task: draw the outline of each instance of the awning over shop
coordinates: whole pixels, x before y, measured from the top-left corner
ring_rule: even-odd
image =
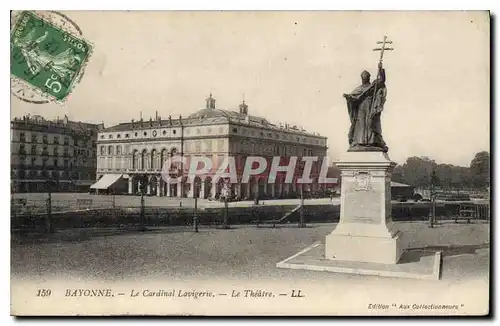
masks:
[[[89,188],[94,189],[107,189],[117,182],[121,177],[122,179],[122,174],[106,174]]]

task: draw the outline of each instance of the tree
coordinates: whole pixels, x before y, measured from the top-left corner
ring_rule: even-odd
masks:
[[[403,167],[403,171],[404,175],[403,177],[404,183],[417,187],[417,188],[422,187],[428,188],[430,185],[430,177],[432,172],[436,167],[437,165],[435,161],[430,159],[427,157],[408,157]]]
[[[490,180],[490,156],[487,151],[477,152],[470,164],[470,171],[472,179],[473,186],[479,188],[485,188],[489,186]]]
[[[456,172],[455,166],[448,164],[438,164],[435,169],[436,173],[436,177],[437,177],[439,181],[437,185],[442,187],[444,189],[451,189],[452,187],[452,180],[454,172]]]
[[[404,170],[403,166],[399,165],[397,165],[394,170],[392,174],[392,181],[402,183],[404,183]]]

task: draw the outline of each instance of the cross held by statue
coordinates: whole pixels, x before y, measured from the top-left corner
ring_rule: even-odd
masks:
[[[378,48],[374,48],[373,51],[380,51],[380,57],[379,62],[382,62],[383,60],[384,51],[391,51],[395,49],[391,47],[386,47],[386,44],[392,44],[392,41],[387,40],[387,36],[384,36],[384,37],[383,41],[377,41],[377,44],[382,44],[381,47]]]

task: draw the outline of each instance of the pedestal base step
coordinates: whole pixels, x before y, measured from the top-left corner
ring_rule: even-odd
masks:
[[[440,280],[441,256],[441,252],[417,251],[405,251],[400,259],[398,264],[386,264],[325,259],[325,244],[317,242],[294,255],[278,263],[276,267],[280,268],[297,269],[352,274],[402,278],[408,278],[428,280]]]
[[[335,231],[325,237],[325,258],[340,261],[348,261],[374,263],[383,264],[397,264],[403,253],[405,247],[402,241],[402,233],[398,231],[392,236],[380,237],[358,236],[338,234]]]

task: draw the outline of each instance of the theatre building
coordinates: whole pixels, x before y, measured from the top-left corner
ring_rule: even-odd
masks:
[[[295,196],[301,190],[311,192],[320,190],[318,179],[320,167],[327,150],[327,139],[316,133],[309,133],[298,127],[285,124],[276,125],[263,118],[250,115],[248,104],[240,103],[238,111],[226,110],[216,108],[216,101],[210,93],[203,108],[186,117],[162,119],[158,114],[154,119],[134,121],[123,123],[99,131],[97,146],[97,181],[91,188],[98,193],[119,193],[156,195],[154,196],[215,198],[221,194],[222,189],[229,189],[232,196],[241,199],[253,198],[257,195],[261,198],[277,198]],[[167,183],[161,175],[163,166],[169,157],[179,156],[187,159],[199,156],[209,157],[215,167],[219,167],[226,157],[231,156],[235,158],[237,181],[229,184],[228,180],[216,177],[215,169],[208,173],[198,176],[191,182],[187,177],[189,164],[177,164],[166,169],[173,175],[183,175],[181,182]],[[298,159],[292,183],[285,183],[284,172],[278,173],[276,180],[272,183],[268,183],[267,176],[271,166],[272,158],[280,156],[281,165],[287,165],[290,158],[295,155]],[[265,158],[268,162],[266,171],[258,175],[251,176],[247,182],[242,182],[244,163],[248,156],[259,156]],[[304,166],[300,162],[302,156],[318,156],[318,161],[314,162],[309,177],[315,181],[310,184],[297,184],[296,180],[301,177]]]

